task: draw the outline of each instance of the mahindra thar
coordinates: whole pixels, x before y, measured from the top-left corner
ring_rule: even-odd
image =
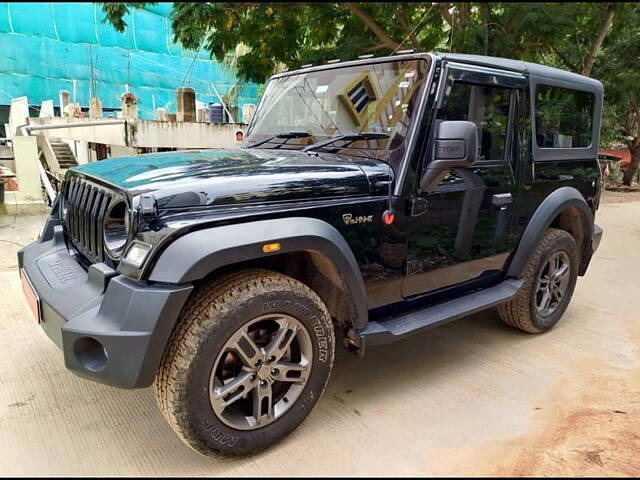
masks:
[[[603,96],[602,83],[573,73],[521,61],[469,55],[405,52],[382,58],[367,57],[280,73],[270,79],[249,127],[242,149],[170,152],[111,159],[70,169],[38,239],[17,253],[24,291],[42,329],[62,349],[66,367],[84,378],[123,388],[154,386],[160,410],[183,441],[203,454],[240,455],[261,450],[284,437],[303,421],[320,398],[331,372],[336,343],[361,356],[369,349],[494,306],[504,323],[531,334],[549,331],[566,311],[579,276],[584,275],[603,232],[593,223],[602,190],[597,156]]]

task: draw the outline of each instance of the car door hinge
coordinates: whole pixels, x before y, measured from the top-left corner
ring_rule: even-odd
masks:
[[[140,198],[138,209],[139,214],[142,221],[148,224],[152,223],[156,220],[158,215],[157,208],[157,202],[153,194],[149,193],[147,194],[142,194]]]

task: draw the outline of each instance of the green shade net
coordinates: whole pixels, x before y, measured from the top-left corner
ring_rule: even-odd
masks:
[[[12,97],[27,96],[30,105],[39,106],[43,100],[53,100],[57,106],[59,90],[68,90],[72,100],[87,108],[93,88],[105,108],[120,108],[120,95],[126,91],[126,84],[138,98],[139,118],[152,119],[154,107],[164,107],[175,113],[175,89],[181,86],[190,86],[196,90],[196,99],[202,102],[219,102],[214,87],[222,97],[237,80],[210,58],[208,53],[189,51],[172,42],[171,22],[170,17],[172,4],[160,4],[132,11],[124,18],[128,26],[124,33],[118,33],[109,23],[102,23],[104,16],[101,7],[91,3],[0,3],[0,105],[9,105]],[[236,104],[257,103],[258,85],[249,83],[240,88]]]

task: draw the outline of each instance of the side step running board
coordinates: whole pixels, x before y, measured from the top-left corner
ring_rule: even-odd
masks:
[[[512,299],[523,284],[523,279],[508,279],[495,286],[471,293],[461,297],[428,307],[411,311],[382,321],[371,321],[361,330],[352,333],[357,337],[356,341],[359,345],[360,354],[364,354],[365,345],[376,345],[390,343],[405,337],[413,333],[429,329],[471,314],[500,304]]]

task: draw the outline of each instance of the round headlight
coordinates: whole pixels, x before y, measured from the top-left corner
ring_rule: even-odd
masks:
[[[105,217],[104,224],[104,243],[107,254],[114,259],[118,259],[122,254],[128,238],[129,222],[129,213],[127,205],[124,201],[118,201],[110,207]]]

